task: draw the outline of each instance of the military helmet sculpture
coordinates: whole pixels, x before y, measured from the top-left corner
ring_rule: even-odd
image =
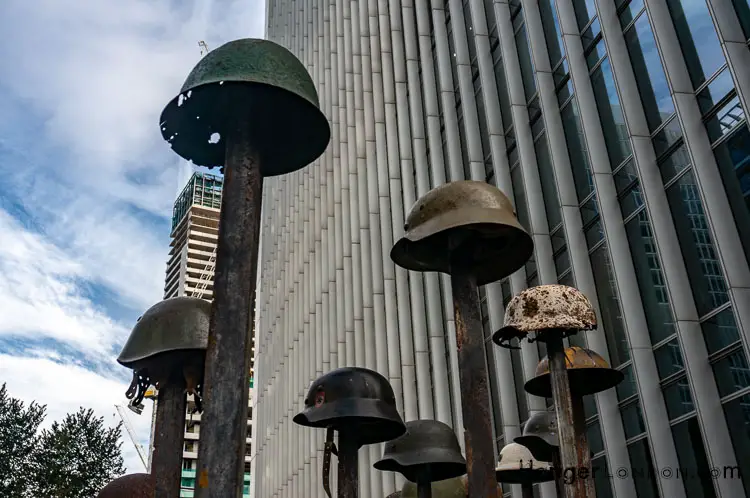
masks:
[[[391,258],[395,264],[410,270],[450,273],[454,256],[460,253],[463,265],[477,278],[477,284],[482,285],[499,280],[512,273],[523,265],[531,256],[533,249],[532,239],[520,224],[510,201],[503,192],[486,182],[472,181],[457,181],[441,185],[421,197],[410,210],[404,227],[405,235],[392,247]]]
[[[468,479],[466,475],[435,482],[431,483],[432,498],[468,498]],[[416,484],[411,482],[407,482],[402,486],[401,498],[417,498],[418,489]],[[486,498],[502,498],[503,494],[501,484],[497,485],[497,495]]]
[[[174,375],[180,374],[184,376],[188,393],[194,394],[197,410],[201,410],[201,394],[205,355],[208,339],[209,321],[211,305],[205,300],[189,297],[176,297],[159,302],[148,310],[139,318],[117,360],[122,365],[133,370],[133,379],[126,395],[135,406],[141,402],[149,386],[154,385],[158,390],[171,381]]]
[[[528,448],[518,443],[511,443],[502,448],[500,454],[500,458],[496,470],[496,478],[498,482],[512,484],[527,484],[545,482],[553,480],[554,476],[551,462],[543,462],[536,459]]]
[[[582,330],[594,330],[597,326],[596,314],[588,298],[577,289],[563,285],[542,285],[526,289],[513,297],[506,308],[503,327],[493,334],[493,341],[499,346],[512,349],[511,342],[514,338],[521,340],[532,332],[543,332],[554,329],[562,331],[564,337]]]
[[[260,156],[261,173],[264,177],[284,174],[303,168],[320,156],[329,143],[331,132],[327,120],[319,108],[318,96],[311,78],[303,64],[287,49],[269,40],[257,39],[239,39],[227,43],[208,53],[192,70],[178,95],[165,108],[160,118],[160,127],[164,138],[177,154],[197,165],[209,167],[223,166],[226,152],[226,138],[238,124],[249,125],[254,147]]]
[[[98,493],[97,498],[153,498],[155,489],[154,482],[154,478],[151,474],[141,473],[136,473],[122,476],[109,483]]]
[[[514,442],[528,448],[535,459],[540,461],[547,462],[553,461],[559,448],[558,429],[556,414],[553,408],[545,411],[533,413],[524,425],[523,435],[515,438]]]
[[[461,453],[461,449],[454,430],[448,425],[436,420],[418,420],[406,422],[406,433],[400,437],[386,442],[382,459],[373,465],[376,470],[398,472],[411,482],[433,482],[461,476],[466,473],[466,461]]]
[[[597,353],[589,349],[573,346],[565,349],[564,353],[571,394],[579,397],[598,393],[616,386],[624,379],[624,375],[621,371],[611,368],[607,362]],[[535,396],[550,398],[552,394],[550,376],[549,359],[545,356],[539,363],[536,369],[535,377],[526,382],[524,387],[527,392]]]

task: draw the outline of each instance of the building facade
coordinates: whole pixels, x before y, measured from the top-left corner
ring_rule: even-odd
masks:
[[[597,331],[572,337],[569,343],[593,349],[626,375],[622,385],[588,399],[586,413],[598,497],[738,497],[750,495],[750,133],[743,109],[750,103],[750,4],[743,0],[267,0],[267,37],[289,48],[308,67],[332,128],[332,142],[320,160],[293,174],[265,179],[259,290],[253,470],[255,497],[324,497],[320,474],[324,433],[291,423],[312,380],[338,366],[366,366],[390,378],[404,420],[437,419],[452,425],[463,442],[455,334],[449,280],[445,275],[413,273],[394,266],[388,252],[402,234],[405,215],[418,197],[444,182],[468,179],[492,182],[508,195],[535,243],[534,258],[509,278],[480,288],[497,451],[518,436],[528,415],[551,404],[522,390],[545,352],[542,343],[526,344],[517,352],[495,347],[489,338],[503,323],[504,308],[512,296],[532,285],[559,283],[579,288],[594,302],[600,325]],[[374,444],[360,451],[362,497],[381,498],[401,487],[399,477],[371,470],[383,447]],[[553,485],[536,485],[536,496],[554,498]],[[519,486],[505,486],[506,496],[521,497]]]
[[[197,172],[192,176],[174,204],[169,258],[167,264],[164,294],[165,299],[181,296],[196,297],[211,301],[213,297],[213,286],[223,177]],[[194,497],[200,431],[201,413],[191,414],[191,410],[195,407],[191,394],[188,399],[183,452],[181,497]],[[251,446],[250,441],[252,420],[251,399],[248,409],[248,430],[246,444],[244,496],[250,496],[250,460]],[[251,361],[250,384],[252,398],[253,367]]]

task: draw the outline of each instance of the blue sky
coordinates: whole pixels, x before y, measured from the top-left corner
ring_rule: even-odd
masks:
[[[131,373],[114,362],[136,318],[161,298],[168,245],[171,204],[192,170],[190,166],[175,155],[161,139],[157,121],[162,108],[176,94],[200,55],[198,41],[204,40],[211,49],[234,38],[263,37],[264,7],[263,0],[128,0],[1,0],[0,5],[0,163],[0,383],[6,381],[11,395],[49,405],[47,425],[81,406],[93,408],[110,423],[116,423],[114,403],[122,404]],[[140,416],[127,412],[145,448],[149,439],[150,405]],[[132,444],[125,434],[123,449],[129,473],[143,471]]]

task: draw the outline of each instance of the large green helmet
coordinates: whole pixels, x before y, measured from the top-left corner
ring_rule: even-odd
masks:
[[[529,449],[535,459],[546,462],[554,461],[559,445],[558,428],[556,414],[553,409],[532,414],[524,426],[523,435],[515,438],[514,442],[524,446]]]
[[[349,429],[355,430],[361,445],[373,444],[391,440],[404,434],[406,427],[397,410],[394,392],[387,379],[377,372],[363,368],[353,367],[347,367],[334,370],[320,377],[312,383],[306,396],[304,410],[295,416],[293,421],[300,425],[318,428],[331,428],[337,431]]]
[[[624,375],[621,371],[611,368],[604,358],[592,350],[574,346],[565,349],[566,368],[572,396],[584,396],[598,393],[616,386],[624,379]],[[549,398],[552,397],[549,366],[549,360],[546,355],[538,364],[535,377],[526,382],[524,389],[531,395]]]
[[[155,490],[153,476],[145,473],[137,473],[123,476],[116,479],[107,484],[98,494],[96,498],[153,498]]]
[[[463,476],[431,483],[432,494],[432,498],[468,498],[468,481],[467,476]],[[408,481],[402,488],[401,498],[417,498],[417,485]],[[502,498],[503,495],[501,486],[498,484],[496,496],[486,498]]]
[[[451,427],[437,420],[417,420],[406,423],[406,433],[399,438],[386,442],[384,449],[383,458],[373,465],[375,469],[383,471],[400,472],[408,481],[417,482],[420,478],[430,482],[439,481],[460,476],[466,474],[466,463],[461,451],[460,446],[454,431]]]
[[[519,269],[531,256],[533,249],[532,239],[520,224],[510,201],[503,192],[488,183],[476,181],[457,181],[444,184],[432,190],[419,199],[408,214],[404,228],[405,234],[392,248],[391,257],[395,264],[410,270],[451,273],[452,260],[456,254],[461,254],[463,264],[477,279],[478,286],[499,280]]]
[[[167,105],[160,118],[160,126],[164,139],[168,141],[176,153],[197,165],[210,167],[223,166],[226,152],[226,135],[232,131],[233,123],[240,122],[249,124],[254,146],[260,154],[261,172],[263,176],[280,175],[301,169],[312,162],[322,154],[330,140],[330,127],[319,107],[318,96],[311,78],[303,64],[287,49],[269,40],[257,39],[239,39],[227,43],[208,53],[194,68],[183,85],[180,94]]]

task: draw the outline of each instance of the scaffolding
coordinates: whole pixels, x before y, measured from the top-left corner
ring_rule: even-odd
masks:
[[[220,209],[221,205],[223,182],[224,177],[200,172],[195,172],[193,174],[185,187],[178,197],[174,204],[171,230],[173,231],[178,227],[185,217],[191,206],[195,205],[215,209]]]

